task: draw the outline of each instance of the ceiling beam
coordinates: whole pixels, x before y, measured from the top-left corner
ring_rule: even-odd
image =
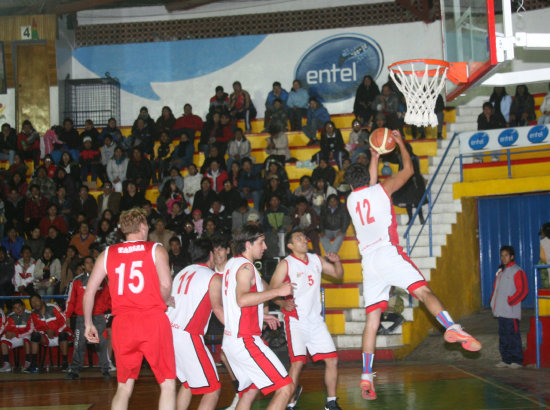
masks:
[[[74,13],[79,11],[97,8],[97,7],[108,6],[112,4],[119,3],[126,0],[81,0],[77,1],[55,5],[51,11],[52,12],[57,15]]]
[[[179,11],[188,10],[219,1],[220,0],[182,0],[178,1],[173,1],[165,3],[165,8],[170,12],[175,11]]]

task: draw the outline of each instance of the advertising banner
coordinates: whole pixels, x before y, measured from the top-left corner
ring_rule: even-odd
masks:
[[[549,132],[550,134],[550,125],[537,125],[532,126],[469,132],[460,133],[459,138],[460,154],[470,154],[474,153],[528,147],[536,149],[538,145],[550,143]]]

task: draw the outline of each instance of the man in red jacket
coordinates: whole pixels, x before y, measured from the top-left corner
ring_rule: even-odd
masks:
[[[58,305],[53,303],[44,303],[40,296],[36,294],[31,297],[30,302],[33,309],[31,316],[31,320],[33,331],[30,338],[31,342],[31,364],[29,372],[35,373],[38,372],[36,360],[37,355],[40,344],[51,347],[59,347],[62,358],[62,370],[67,369],[68,339],[68,335],[66,323],[66,319]]]
[[[3,365],[0,369],[0,372],[10,372],[12,369],[9,360],[9,349],[14,349],[18,347],[24,346],[26,355],[25,367],[24,367],[23,371],[27,371],[30,366],[28,359],[30,352],[30,335],[32,330],[30,318],[31,312],[25,309],[24,303],[20,300],[15,300],[12,304],[12,312],[8,315],[5,328],[5,332],[0,341],[3,361]]]
[[[79,373],[83,364],[86,348],[86,344],[83,308],[83,298],[90,275],[94,265],[94,259],[90,256],[83,258],[84,273],[74,278],[69,287],[67,305],[65,314],[68,320],[74,314],[76,317],[76,323],[74,327],[74,350],[70,370],[65,379],[68,380],[75,380],[79,379]],[[111,378],[109,372],[108,343],[103,335],[106,328],[106,323],[104,314],[111,309],[111,300],[107,282],[104,280],[95,296],[94,306],[92,314],[92,320],[99,333],[99,353],[98,353],[101,371],[105,379]]]
[[[173,129],[179,137],[183,132],[187,132],[190,137],[190,141],[194,141],[195,135],[197,131],[201,132],[203,125],[203,121],[200,117],[192,113],[192,106],[188,103],[184,105],[184,114],[176,120]]]

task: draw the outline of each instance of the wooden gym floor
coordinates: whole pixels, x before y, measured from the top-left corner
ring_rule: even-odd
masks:
[[[369,408],[374,409],[517,409],[550,408],[550,372],[546,369],[496,369],[491,366],[473,365],[467,362],[450,365],[400,362],[390,364],[376,363],[377,376],[375,382],[378,397],[377,401],[363,401],[358,386],[360,363],[341,364],[338,390],[339,404],[345,410]],[[13,373],[0,375],[0,409],[108,409],[116,387],[115,379],[104,381],[97,369],[85,369],[81,374],[81,381],[63,381],[65,374],[57,371],[32,375]],[[300,383],[304,388],[298,408],[305,410],[322,409],[325,398],[323,383],[323,365],[308,364]],[[131,409],[156,409],[159,390],[150,372],[144,370],[136,385],[130,404]],[[233,398],[234,391],[227,375],[221,371],[223,389],[218,408],[229,405]],[[253,410],[265,409],[269,400],[262,398],[255,403]],[[198,401],[194,399],[192,409],[196,408]]]

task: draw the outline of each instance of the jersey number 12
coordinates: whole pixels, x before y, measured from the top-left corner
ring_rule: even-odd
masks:
[[[362,209],[366,208],[366,216],[365,214],[366,220],[366,224],[363,215],[363,211],[361,208],[361,203],[359,200],[355,209],[360,218],[362,226],[363,225],[370,224],[374,222],[375,222],[375,218],[370,216],[371,206],[370,208],[370,203],[368,199],[364,199],[362,205]]]

